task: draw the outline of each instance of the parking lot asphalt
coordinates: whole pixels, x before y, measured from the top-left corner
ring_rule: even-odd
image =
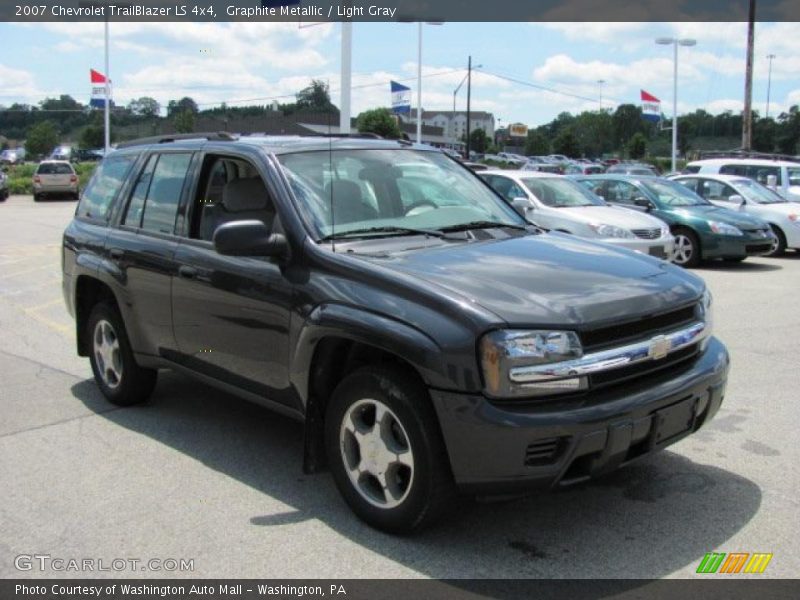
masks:
[[[635,578],[692,577],[705,552],[772,552],[774,557],[762,577],[795,577],[799,571],[800,409],[798,351],[800,347],[800,253],[777,259],[750,259],[740,264],[715,263],[696,270],[715,293],[716,332],[731,351],[732,365],[726,400],[716,418],[697,434],[664,451],[598,481],[556,493],[544,493],[506,502],[461,501],[441,525],[413,537],[391,537],[359,523],[340,499],[328,474],[305,476],[301,470],[302,430],[297,423],[176,374],[162,373],[152,401],[143,407],[120,409],[105,402],[92,381],[88,360],[76,356],[73,323],[64,306],[60,284],[60,237],[74,210],[74,201],[33,203],[30,197],[12,196],[0,209],[0,480],[0,577],[304,577],[349,578],[371,577],[502,578],[538,577]],[[192,559],[193,572],[125,570],[90,573],[16,570],[15,556],[39,553],[66,559]]]

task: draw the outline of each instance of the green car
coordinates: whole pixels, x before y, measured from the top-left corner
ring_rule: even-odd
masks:
[[[664,178],[606,174],[573,178],[612,204],[647,212],[667,223],[675,237],[675,249],[671,262],[686,267],[694,267],[705,259],[720,259],[737,262],[751,256],[765,255],[770,252],[774,235],[766,222],[746,214],[714,205],[679,183]]]

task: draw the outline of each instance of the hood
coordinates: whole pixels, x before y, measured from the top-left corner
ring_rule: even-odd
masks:
[[[753,229],[766,228],[767,224],[759,218],[740,211],[711,205],[708,206],[702,205],[701,206],[679,207],[674,208],[671,212],[678,214],[683,214],[726,223],[741,229]]]
[[[613,206],[587,206],[585,207],[569,207],[554,209],[559,214],[569,215],[570,219],[586,223],[607,224],[627,229],[648,228],[660,228],[665,224],[657,218],[635,210]]]
[[[458,296],[455,303],[473,302],[492,312],[511,326],[536,326],[577,327],[596,322],[625,319],[667,310],[698,298],[704,289],[702,280],[668,263],[606,244],[598,243],[559,233],[549,233],[508,239],[444,245],[381,256],[358,256],[363,259],[394,269],[449,291]]]

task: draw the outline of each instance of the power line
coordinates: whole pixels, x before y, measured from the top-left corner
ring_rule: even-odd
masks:
[[[482,69],[481,72],[494,77],[514,83],[555,94],[592,102],[593,103],[597,102],[597,98],[585,96],[571,92],[569,92],[548,86],[531,82],[514,77]],[[612,97],[606,97],[605,99],[615,102],[619,104],[624,103],[620,100]]]

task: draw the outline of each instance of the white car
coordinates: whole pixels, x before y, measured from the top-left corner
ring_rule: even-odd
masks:
[[[748,178],[734,175],[715,175],[699,173],[695,175],[681,175],[670,178],[686,186],[699,195],[718,206],[749,213],[769,223],[776,236],[772,251],[767,256],[779,256],[788,248],[800,250],[800,205],[786,200],[768,188]]]
[[[667,225],[655,217],[625,208],[610,205],[577,182],[562,176],[531,171],[524,172],[520,171],[513,172],[490,170],[478,173],[491,187],[515,207],[524,206],[524,201],[528,203],[526,213],[528,220],[542,227],[613,244],[661,258],[667,259],[673,257],[674,239]]]
[[[688,163],[684,172],[688,174],[697,174],[708,175],[712,174],[731,175],[736,175],[754,180],[766,186],[771,186],[770,177],[773,176],[775,191],[788,200],[800,203],[800,163],[782,160],[739,158],[715,158],[695,161]]]

